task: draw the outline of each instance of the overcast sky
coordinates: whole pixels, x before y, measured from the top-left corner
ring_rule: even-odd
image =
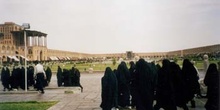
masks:
[[[189,48],[216,44],[220,44],[220,0],[0,0],[0,24],[11,21],[20,25],[23,23],[30,23],[31,29],[43,32],[48,34],[47,38],[48,48],[53,49],[64,50],[87,53],[114,53],[130,51],[137,52],[163,52]]]

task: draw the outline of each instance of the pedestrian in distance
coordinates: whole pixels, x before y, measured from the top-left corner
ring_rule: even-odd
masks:
[[[58,87],[61,87],[63,84],[62,85],[63,81],[63,77],[62,73],[63,75],[61,67],[59,65],[57,71],[56,77],[57,75],[57,83]]]
[[[10,71],[6,64],[3,64],[3,67],[1,73],[1,78],[2,84],[4,88],[3,91],[9,90],[8,91],[10,90]]]
[[[36,65],[34,69],[34,75],[36,79],[36,83],[37,91],[41,91],[42,94],[44,94],[44,82],[46,79],[46,74],[44,70],[43,65],[38,62],[40,61],[35,61],[35,65]]]
[[[51,80],[52,74],[51,68],[48,66],[45,72],[46,72],[46,78],[47,76],[46,82],[47,80],[47,85],[49,86]]]

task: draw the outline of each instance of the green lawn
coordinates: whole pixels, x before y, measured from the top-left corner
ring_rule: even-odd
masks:
[[[26,102],[4,102],[0,103],[0,110],[46,110],[50,107],[56,104],[57,103],[58,103],[57,101],[41,102],[33,101],[30,101]]]
[[[105,71],[106,66],[107,67],[111,67],[113,69],[111,70],[116,69],[117,69],[118,65],[118,63],[116,63],[116,65],[111,64],[113,63],[103,63],[97,62],[95,63],[84,63],[78,64],[62,63],[58,63],[51,65],[51,67],[52,71],[56,73],[58,65],[61,65],[59,66],[63,69],[66,68],[64,69],[69,69],[75,65],[75,67],[79,69],[81,73],[82,72],[88,72],[89,70],[89,68],[93,68],[94,71],[103,71],[101,72]],[[203,69],[203,61],[196,61],[196,62],[195,66],[199,69]],[[178,60],[177,64],[178,63],[182,68],[182,60]],[[215,61],[210,61],[210,63],[216,63],[216,65],[218,61],[217,60]],[[161,66],[161,61],[160,64]],[[129,69],[129,64],[128,67]]]
[[[109,63],[110,64],[95,63],[86,63],[82,64],[76,64],[75,63],[75,68],[77,68],[81,71],[79,72],[86,72],[84,71],[88,72],[89,70],[89,68],[93,68],[94,71],[105,71],[106,66],[107,67],[111,67],[112,69],[116,69],[118,66],[118,64],[114,65]],[[71,69],[74,65],[74,64],[68,64],[70,63],[64,64],[65,63],[61,63],[57,64],[53,64],[51,67],[52,71],[55,72],[57,71],[58,64],[62,69],[66,68],[64,69]]]

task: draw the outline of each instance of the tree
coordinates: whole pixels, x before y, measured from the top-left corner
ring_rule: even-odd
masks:
[[[112,60],[113,65],[115,66],[116,64],[116,59],[114,57]]]

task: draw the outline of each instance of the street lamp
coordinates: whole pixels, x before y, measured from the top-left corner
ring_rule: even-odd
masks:
[[[23,23],[22,26],[24,28],[24,46],[25,44],[24,49],[25,47],[24,51],[25,55],[24,54],[25,60],[25,92],[27,92],[27,59],[26,61],[27,55],[27,50],[26,37],[26,30],[25,32],[26,29],[30,29],[30,24],[28,23]]]

